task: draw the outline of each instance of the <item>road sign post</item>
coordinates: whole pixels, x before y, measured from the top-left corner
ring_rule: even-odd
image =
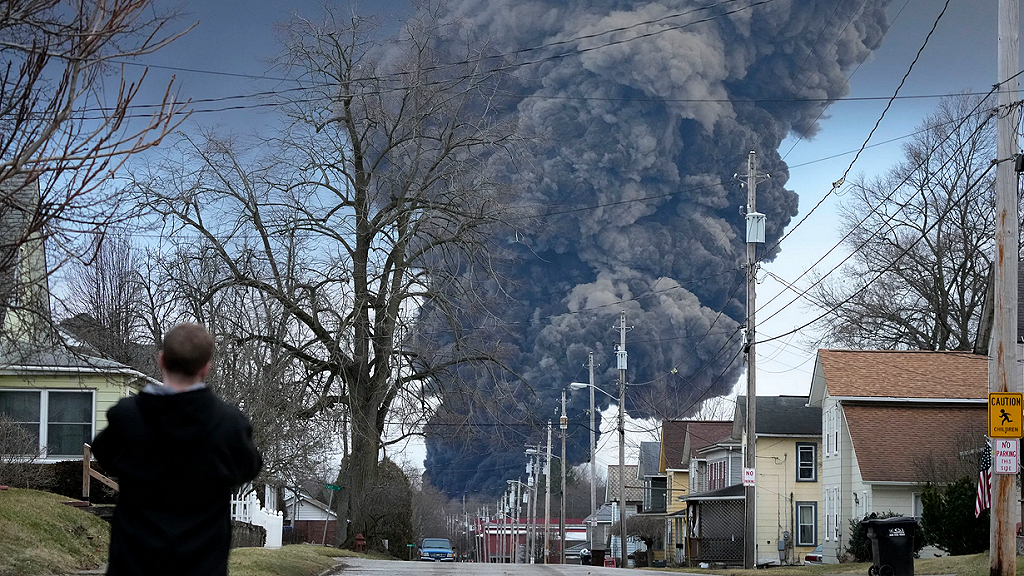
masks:
[[[322,545],[326,545],[327,526],[330,519],[330,513],[333,507],[333,499],[334,493],[341,490],[340,486],[333,484],[325,484],[325,487],[331,491],[329,499],[328,508],[326,512],[326,516],[324,522],[324,527],[322,541]]]

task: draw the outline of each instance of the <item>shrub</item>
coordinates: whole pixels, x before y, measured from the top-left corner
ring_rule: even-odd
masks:
[[[867,529],[862,521],[870,519],[882,519],[903,516],[900,514],[889,511],[878,514],[872,513],[859,520],[855,519],[850,519],[850,538],[848,542],[847,554],[851,556],[854,562],[873,562],[872,545],[867,533]],[[925,544],[925,537],[919,523],[914,532],[914,554],[916,558]]]
[[[976,480],[971,477],[963,477],[942,488],[929,484],[922,490],[922,503],[923,507],[921,523],[927,542],[953,555],[975,554],[987,550],[989,546],[989,511],[985,509],[979,517],[974,516],[974,503],[976,496]]]

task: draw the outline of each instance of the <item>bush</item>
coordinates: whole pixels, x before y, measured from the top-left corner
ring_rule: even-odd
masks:
[[[974,517],[974,503],[976,496],[976,480],[971,477],[963,477],[943,488],[929,484],[922,490],[922,503],[923,507],[921,523],[927,542],[952,555],[960,555],[980,553],[989,548],[989,510],[984,510],[978,518]]]
[[[878,514],[872,513],[859,520],[855,519],[850,519],[850,538],[848,542],[847,554],[851,556],[854,562],[873,562],[872,545],[867,533],[867,529],[862,521],[870,519],[882,519],[894,517],[902,517],[902,515],[889,511]],[[926,541],[919,522],[914,533],[914,554],[916,558],[923,547]]]

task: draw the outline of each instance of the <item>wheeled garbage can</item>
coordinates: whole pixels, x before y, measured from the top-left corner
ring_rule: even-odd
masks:
[[[869,576],[914,576],[914,540],[917,524],[915,519],[911,517],[891,517],[882,519],[877,518],[867,519],[861,522],[866,526],[867,535],[871,542],[872,550],[873,566],[869,568]]]

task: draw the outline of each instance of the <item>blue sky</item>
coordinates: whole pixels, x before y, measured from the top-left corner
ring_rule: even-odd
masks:
[[[949,94],[964,91],[985,92],[996,82],[997,28],[997,0],[974,1],[953,0],[900,91],[900,96],[923,96]],[[832,183],[842,176],[888,102],[881,100],[846,100],[832,105],[817,137],[810,141],[786,140],[781,149],[791,169],[788,187],[800,193],[800,211],[795,223],[829,192]],[[937,0],[911,0],[890,5],[892,25],[881,48],[851,76],[851,98],[887,98],[896,91],[945,3]],[[813,352],[802,345],[812,333],[802,332],[758,347],[758,394],[804,394],[808,391],[814,358]],[[838,241],[836,207],[844,198],[832,196],[785,242],[780,257],[766,268],[792,283]],[[938,98],[896,100],[870,141],[869,147],[853,167],[851,175],[881,173],[901,156],[900,144],[935,107]],[[757,326],[762,338],[786,333],[814,319],[817,315],[789,297],[782,297],[758,313],[761,320],[778,313]],[[758,287],[758,303],[765,303],[784,288],[769,278]],[[823,274],[849,253],[841,249],[818,266]],[[807,285],[806,279],[795,283],[802,288]],[[780,305],[788,305],[785,312],[778,312]]]

